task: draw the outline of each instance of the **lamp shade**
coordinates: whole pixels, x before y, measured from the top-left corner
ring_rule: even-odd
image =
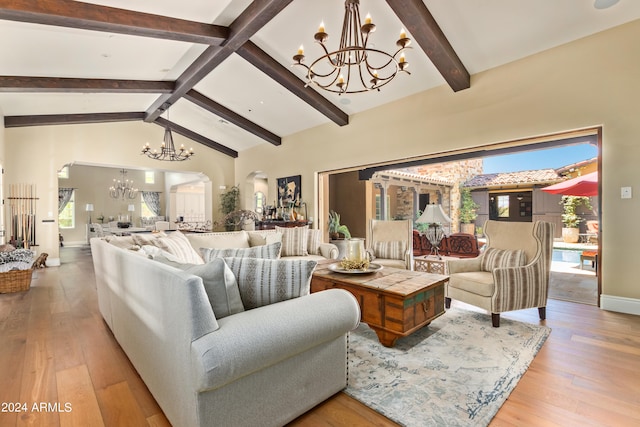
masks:
[[[88,212],[90,212],[94,211],[94,205],[90,203],[86,204],[85,210]]]
[[[135,206],[136,205],[130,204],[128,206],[128,211],[131,212],[135,211]]]
[[[423,214],[416,220],[416,223],[442,224],[446,223],[448,224],[452,222],[451,218],[446,215],[442,208],[440,204],[430,204],[425,207]]]

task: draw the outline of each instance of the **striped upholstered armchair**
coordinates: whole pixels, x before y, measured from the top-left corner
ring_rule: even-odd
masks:
[[[523,222],[502,222],[489,220],[484,228],[488,243],[481,255],[474,258],[447,261],[450,279],[445,288],[445,305],[449,309],[452,298],[491,311],[493,327],[499,327],[501,312],[538,307],[540,319],[544,320],[546,316],[546,307],[554,232],[554,223],[539,221],[533,223]]]

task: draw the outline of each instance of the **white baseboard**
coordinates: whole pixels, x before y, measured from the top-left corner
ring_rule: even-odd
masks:
[[[609,311],[613,311],[623,313],[638,315],[640,315],[640,300],[631,298],[622,297],[607,295],[602,294],[600,302],[601,309]]]

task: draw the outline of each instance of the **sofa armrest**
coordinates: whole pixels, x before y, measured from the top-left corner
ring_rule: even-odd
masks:
[[[338,259],[339,251],[338,247],[334,244],[330,243],[321,243],[319,247],[319,251],[322,256],[328,259]]]
[[[474,258],[468,258],[453,260],[446,260],[449,275],[457,273],[469,272],[480,271],[481,261],[481,257]]]
[[[250,310],[219,319],[219,329],[192,342],[192,365],[195,375],[195,387],[201,392],[219,388],[240,378],[246,376],[326,342],[336,339],[357,327],[360,317],[360,311],[357,301],[349,292],[339,289],[332,289]]]

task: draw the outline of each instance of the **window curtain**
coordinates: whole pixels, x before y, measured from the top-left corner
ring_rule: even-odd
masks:
[[[73,194],[74,188],[59,188],[59,200],[58,213],[60,214],[64,209],[69,202]]]
[[[160,193],[158,192],[146,191],[142,191],[142,196],[143,200],[149,209],[153,212],[155,216],[160,216]]]

